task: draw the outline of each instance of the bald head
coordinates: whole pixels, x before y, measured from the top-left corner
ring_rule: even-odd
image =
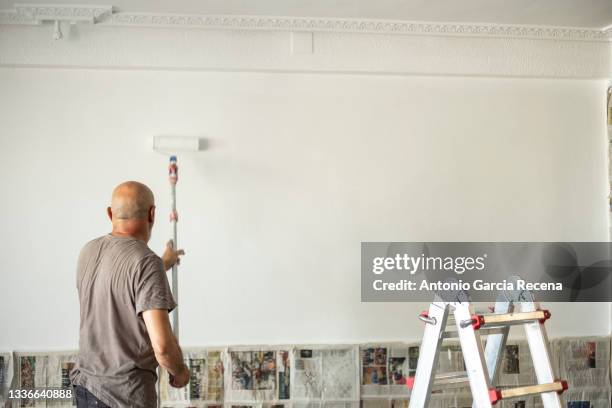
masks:
[[[126,236],[134,237],[142,240],[148,242],[154,222],[155,214],[154,196],[151,190],[145,185],[141,183],[133,181],[129,181],[120,184],[113,190],[111,206],[106,209],[113,226],[113,235]]]
[[[111,207],[113,219],[121,220],[144,219],[148,218],[150,209],[154,206],[154,197],[152,191],[145,185],[141,183],[133,181],[129,181],[119,184],[113,191],[112,196]]]

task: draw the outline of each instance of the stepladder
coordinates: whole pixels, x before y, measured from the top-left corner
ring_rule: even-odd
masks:
[[[472,396],[472,408],[489,408],[495,406],[502,400],[506,400],[540,394],[543,408],[562,408],[561,394],[567,389],[567,382],[559,379],[555,374],[545,327],[545,323],[551,316],[550,312],[542,308],[535,300],[532,293],[523,291],[519,293],[500,293],[494,306],[486,313],[477,313],[464,292],[451,299],[437,295],[427,311],[423,311],[419,317],[425,324],[415,376],[407,379],[406,386],[411,389],[409,408],[427,408],[433,390],[449,387],[459,387],[469,385]],[[502,359],[511,326],[523,326],[533,363],[537,384],[524,384],[514,387],[496,387]],[[444,340],[458,338],[465,365],[465,371],[436,374],[439,355]],[[486,336],[486,346],[483,347],[482,340]]]

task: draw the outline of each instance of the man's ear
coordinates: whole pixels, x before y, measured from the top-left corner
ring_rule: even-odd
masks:
[[[109,218],[111,221],[112,223],[113,218],[112,211],[111,207],[107,207],[107,214]]]
[[[153,224],[155,219],[155,206],[151,206],[149,210],[148,219],[149,223]]]

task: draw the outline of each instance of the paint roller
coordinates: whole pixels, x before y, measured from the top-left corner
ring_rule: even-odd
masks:
[[[168,168],[171,204],[170,220],[172,231],[172,236],[173,248],[178,249],[177,238],[177,231],[178,213],[176,209],[176,187],[178,180],[178,166],[177,153],[182,152],[195,152],[204,150],[206,146],[205,139],[197,137],[155,136],[153,139],[153,150],[161,154],[169,155],[169,164]],[[177,339],[179,335],[179,310],[178,305],[179,301],[178,294],[178,265],[174,264],[172,268],[172,291],[174,298],[177,303],[177,307],[173,310],[171,319],[173,332]]]

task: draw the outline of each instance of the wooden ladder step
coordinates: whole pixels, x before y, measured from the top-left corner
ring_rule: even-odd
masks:
[[[470,320],[465,320],[460,323],[460,327],[464,328],[471,325],[476,330],[485,326],[503,326],[508,325],[521,324],[536,321],[540,321],[541,323],[550,318],[551,314],[548,310],[535,310],[537,311],[496,314],[490,314],[480,315],[474,314]]]
[[[492,404],[496,404],[499,400],[526,396],[552,392],[562,393],[568,389],[567,381],[562,380],[551,383],[541,384],[504,389],[493,389],[489,390],[489,396]]]

